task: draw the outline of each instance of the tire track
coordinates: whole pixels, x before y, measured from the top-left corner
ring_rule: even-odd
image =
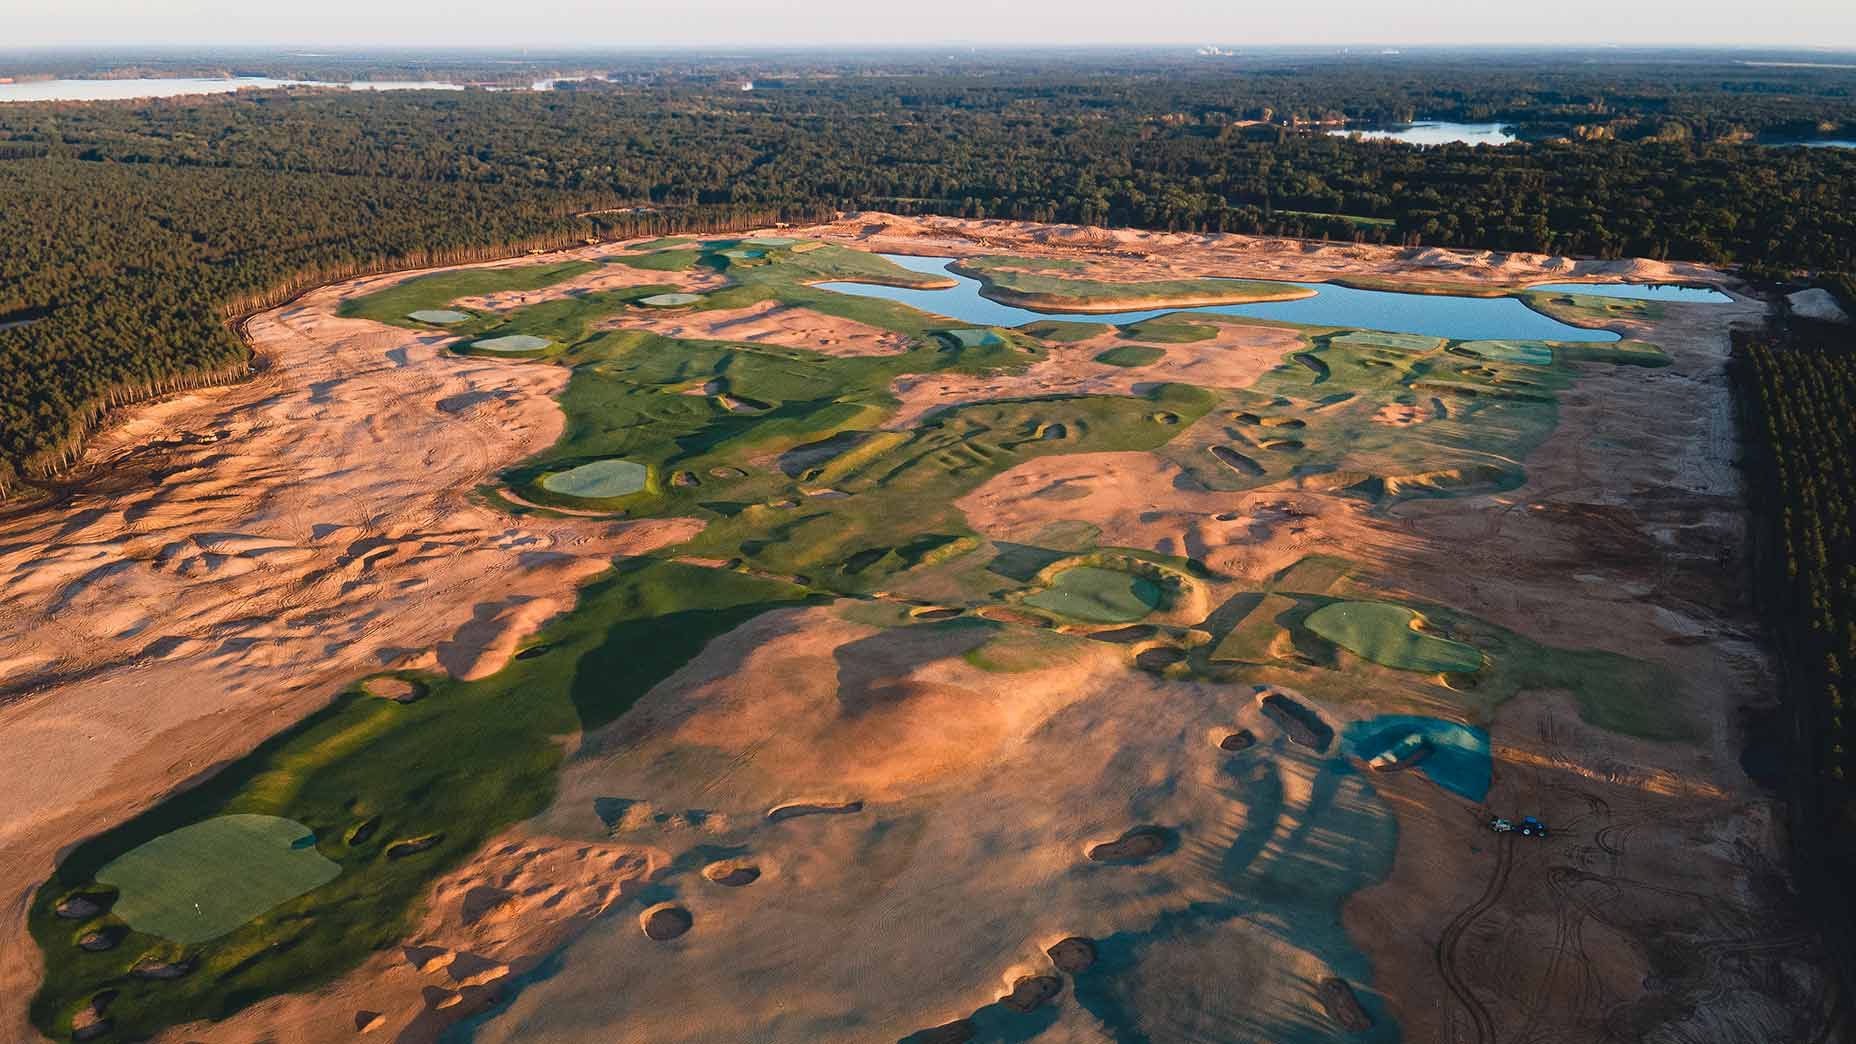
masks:
[[[1497,841],[1497,858],[1495,870],[1482,895],[1472,904],[1460,912],[1445,928],[1434,950],[1434,958],[1439,973],[1452,993],[1469,1014],[1475,1029],[1475,1044],[1494,1044],[1495,1029],[1492,1015],[1475,995],[1457,967],[1456,949],[1467,930],[1499,900],[1513,867],[1514,837],[1502,834]]]

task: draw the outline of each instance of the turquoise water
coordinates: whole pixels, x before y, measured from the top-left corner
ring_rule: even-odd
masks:
[[[1564,293],[1603,297],[1679,303],[1699,303],[1708,304],[1731,303],[1731,297],[1711,287],[1684,286],[1672,284],[1612,284],[1555,283],[1532,286],[1526,289],[1535,292]]]
[[[1405,736],[1414,732],[1423,736],[1430,748],[1429,754],[1414,766],[1401,771],[1419,772],[1442,788],[1474,801],[1484,800],[1491,783],[1492,767],[1488,735],[1485,730],[1430,717],[1402,715],[1389,715],[1347,724],[1341,733],[1342,749],[1347,755],[1367,761],[1388,749]]]
[[[1433,145],[1457,143],[1476,145],[1503,145],[1519,140],[1501,124],[1473,124],[1442,121],[1421,121],[1408,125],[1390,128],[1366,129],[1349,128],[1329,131],[1330,134],[1348,136],[1356,134],[1367,140],[1387,140],[1419,145]]]
[[[1199,313],[1238,316],[1289,323],[1378,330],[1466,340],[1515,339],[1567,342],[1611,342],[1620,339],[1614,332],[1573,327],[1531,309],[1515,297],[1483,298],[1364,290],[1328,284],[1294,283],[1317,292],[1315,296],[1288,301],[1100,314],[1048,314],[999,303],[980,296],[980,281],[947,270],[952,258],[885,255],[891,261],[912,271],[950,276],[960,283],[955,289],[925,290],[859,283],[823,282],[818,287],[840,293],[895,301],[929,313],[981,326],[1012,327],[1043,320],[1128,324],[1161,315]]]

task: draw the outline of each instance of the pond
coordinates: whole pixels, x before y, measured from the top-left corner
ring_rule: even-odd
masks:
[[[1288,323],[1377,330],[1465,340],[1519,339],[1570,342],[1609,342],[1619,340],[1617,333],[1571,326],[1535,311],[1514,297],[1486,298],[1364,290],[1328,284],[1292,283],[1315,291],[1315,296],[1286,301],[1099,314],[1049,314],[999,303],[980,296],[981,282],[948,270],[953,258],[882,255],[910,271],[950,276],[960,285],[945,290],[923,290],[863,283],[823,282],[820,288],[850,295],[891,300],[933,314],[979,326],[1012,327],[1046,319],[1124,325],[1163,315],[1199,313],[1236,316]]]
[[[1551,283],[1526,287],[1529,292],[1563,293],[1600,297],[1678,303],[1711,304],[1731,303],[1733,298],[1712,287],[1690,286],[1670,284],[1627,284]]]
[[[1457,143],[1475,145],[1500,145],[1512,143],[1518,140],[1504,125],[1491,123],[1477,124],[1441,121],[1422,121],[1411,124],[1384,128],[1348,128],[1329,130],[1329,134],[1345,136],[1358,135],[1365,140],[1387,140],[1419,145],[1435,145]]]

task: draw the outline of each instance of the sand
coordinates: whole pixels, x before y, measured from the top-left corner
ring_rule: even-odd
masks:
[[[780,610],[730,632],[578,748],[553,807],[438,884],[407,943],[317,994],[266,1001],[224,1023],[176,1028],[164,1042],[333,1041],[368,1034],[413,1044],[497,1003],[472,1040],[573,1044],[586,1040],[867,1042],[939,1027],[989,1038],[1328,1041],[1346,1024],[1350,1040],[1810,1039],[1827,985],[1808,929],[1785,899],[1778,807],[1738,771],[1737,711],[1773,690],[1744,601],[1743,524],[1723,366],[1727,323],[1760,315],[1745,299],[1717,308],[1670,306],[1666,321],[1617,325],[1669,348],[1671,368],[1587,366],[1518,490],[1372,509],[1364,501],[1287,488],[1210,493],[1154,453],[1107,453],[1036,459],[993,478],[956,504],[983,536],[1027,540],[1056,517],[1096,523],[1101,544],[1195,557],[1216,576],[1195,582],[1192,611],[1122,643],[1009,626],[1050,645],[1004,674],[980,654],[997,633],[967,617],[894,629],[867,623],[865,602]],[[187,537],[171,562],[324,552],[293,528],[359,516],[402,541],[446,534],[441,553],[385,554],[372,568],[428,588],[369,587],[366,615],[335,586],[297,585],[336,625],[335,662],[294,655],[286,610],[251,579],[236,606],[209,617],[170,660],[107,660],[130,598],[51,605],[67,585],[5,551],[0,621],[26,620],[41,642],[0,640],[15,679],[97,650],[98,667],[0,710],[0,766],[37,757],[24,815],[0,823],[5,885],[17,895],[48,871],[55,849],[316,705],[339,682],[395,662],[425,662],[478,618],[510,618],[569,589],[572,571],[500,547],[585,560],[691,531],[497,517],[460,493],[553,436],[559,370],[441,357],[438,342],[286,310],[272,323],[312,322],[303,348],[252,386],[195,398],[198,417],[265,418],[218,441],[163,449],[193,465],[169,483],[228,479],[163,516],[133,486],[65,504],[33,530],[89,550],[94,526],[120,540],[152,516]],[[1248,687],[1136,670],[1145,643],[1186,641],[1231,591],[1321,551],[1344,556],[1382,597],[1447,604],[1538,640],[1653,659],[1685,678],[1695,742],[1636,741],[1587,726],[1565,693],[1522,693],[1490,722],[1494,785],[1480,807],[1413,772],[1368,773],[1334,745],[1320,752],[1293,743]],[[1627,277],[1722,283],[1720,274],[1676,263],[1608,262],[862,215],[794,234],[914,254],[1030,253],[1090,260],[1094,277],[1401,275],[1440,286]],[[1189,382],[1242,388],[1300,343],[1285,332],[1225,325],[1216,341],[1167,346],[1165,361],[1131,370],[1091,362],[1113,335],[1057,350],[1022,376],[898,383],[908,424],[952,403],[1056,391],[1133,389],[1163,366],[1195,366]],[[96,582],[156,584],[168,613],[241,578],[155,570],[144,550]],[[1337,732],[1384,709],[1284,693]],[[1542,816],[1551,840],[1497,839],[1483,824],[1489,813]],[[8,948],[0,1004],[20,1004],[31,988],[26,946]],[[338,404],[409,368],[425,383],[347,413]],[[131,673],[176,694],[122,721]],[[659,940],[644,929],[665,903],[687,913],[687,932]],[[217,630],[238,626],[264,640],[229,653]],[[74,735],[98,735],[103,756],[73,757]],[[294,448],[328,426],[340,440]],[[415,444],[435,466],[405,470]],[[482,393],[453,413],[432,403]]]
[[[671,316],[628,315],[605,324],[611,328],[644,329],[669,337],[717,340],[802,348],[836,356],[899,354],[908,350],[911,341],[906,336],[857,322],[774,301],[764,301],[744,308],[711,310]]]
[[[96,440],[60,502],[0,516],[0,785],[9,796],[0,824],[0,934],[0,1039],[32,1039],[23,1019],[37,960],[23,928],[24,899],[51,870],[56,853],[241,753],[322,705],[351,680],[390,665],[450,668],[469,677],[492,671],[542,619],[570,603],[572,587],[619,554],[686,540],[697,524],[673,520],[617,523],[514,518],[476,503],[472,489],[556,440],[564,421],[553,400],[567,379],[565,370],[459,357],[442,349],[448,338],[333,316],[341,295],[382,286],[391,276],[317,292],[249,323],[265,369],[249,383],[176,397],[137,408]]]

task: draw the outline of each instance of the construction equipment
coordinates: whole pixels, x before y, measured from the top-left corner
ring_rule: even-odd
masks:
[[[1496,833],[1517,833],[1527,837],[1546,838],[1549,832],[1547,826],[1534,816],[1524,816],[1517,822],[1499,816],[1490,818],[1489,828]]]

